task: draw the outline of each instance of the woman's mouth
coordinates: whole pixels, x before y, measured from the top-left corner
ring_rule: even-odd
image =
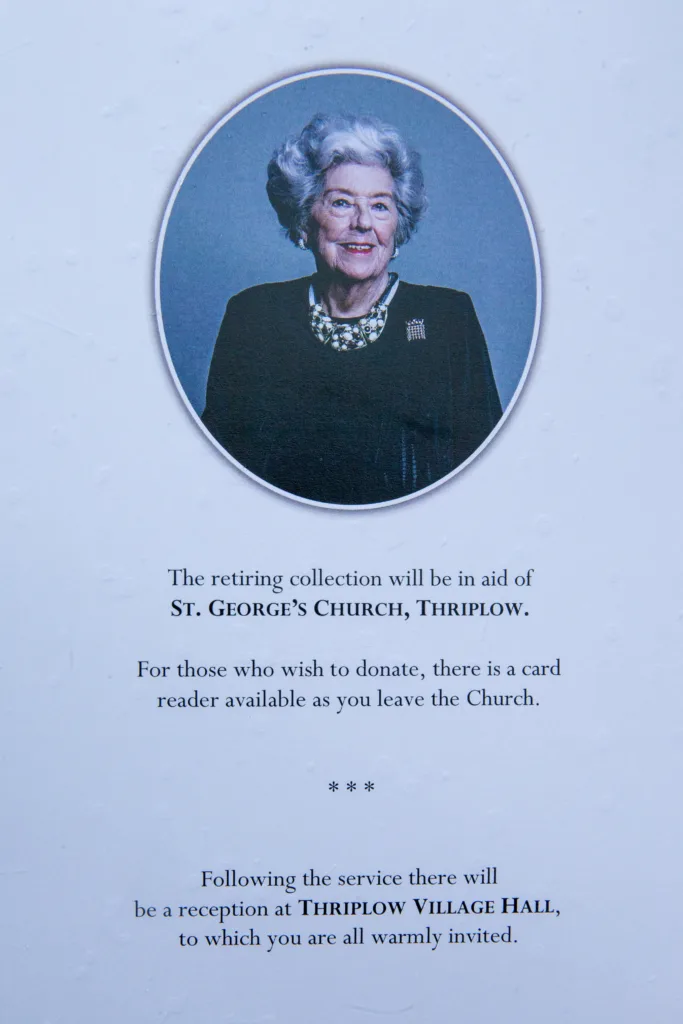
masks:
[[[369,255],[373,250],[375,245],[362,243],[341,243],[341,247],[347,252],[353,255]]]

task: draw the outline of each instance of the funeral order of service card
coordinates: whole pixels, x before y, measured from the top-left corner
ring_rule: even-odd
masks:
[[[144,0],[113,5],[30,0],[4,9],[1,65],[5,132],[2,351],[4,574],[3,600],[2,1001],[7,1024],[606,1024],[674,1024],[681,1019],[681,511],[682,372],[680,350],[681,212],[680,7],[671,0],[573,3],[299,3]]]

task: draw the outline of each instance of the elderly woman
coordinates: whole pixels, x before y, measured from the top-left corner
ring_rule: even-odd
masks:
[[[393,500],[426,488],[454,470],[483,443],[502,414],[484,337],[469,296],[459,291],[404,283],[389,267],[416,227],[426,205],[419,155],[409,149],[395,129],[370,117],[316,116],[297,137],[288,139],[275,153],[268,167],[267,195],[291,241],[314,256],[316,270],[312,277],[252,287],[229,300],[211,362],[203,422],[222,446],[248,471],[287,493],[334,505],[367,505]]]

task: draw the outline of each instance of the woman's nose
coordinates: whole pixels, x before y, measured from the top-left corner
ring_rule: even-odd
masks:
[[[367,231],[372,228],[372,220],[370,214],[368,203],[356,201],[354,205],[354,210],[353,227],[358,230]]]

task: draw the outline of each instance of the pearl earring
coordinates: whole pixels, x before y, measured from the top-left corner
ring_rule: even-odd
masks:
[[[306,243],[302,237],[299,237],[298,241],[297,242],[298,247],[302,250],[306,250],[308,248],[307,247]]]
[[[397,258],[400,252],[400,248],[397,246],[395,246],[394,251],[392,255],[392,259],[393,259]]]

